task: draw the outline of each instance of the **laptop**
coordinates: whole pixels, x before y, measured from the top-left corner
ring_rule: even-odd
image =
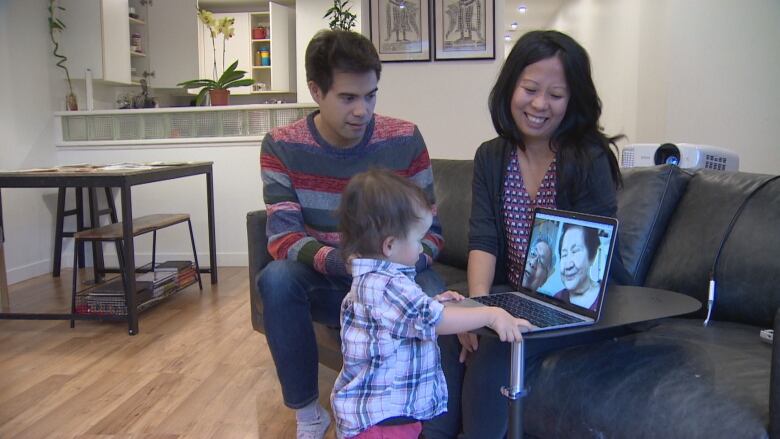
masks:
[[[522,288],[518,291],[493,294],[470,298],[456,303],[460,306],[499,306],[514,316],[526,319],[536,327],[531,332],[546,331],[594,324],[599,318],[604,300],[610,264],[616,240],[618,223],[616,219],[567,211],[542,208],[537,207],[534,212],[528,250],[521,282]]]

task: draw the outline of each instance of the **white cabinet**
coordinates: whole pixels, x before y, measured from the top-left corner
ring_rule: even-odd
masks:
[[[250,38],[249,13],[215,13],[214,18],[218,20],[227,17],[233,17],[235,21],[233,26],[235,30],[234,36],[226,41],[221,34],[214,37],[213,44],[209,30],[203,25],[199,25],[200,43],[200,78],[217,79],[221,75],[225,68],[229,67],[234,61],[238,60],[238,70],[246,71],[248,78],[252,68],[250,53]],[[230,88],[231,95],[250,94],[252,86]],[[216,74],[214,66],[216,60]]]
[[[262,27],[266,29],[266,39],[252,39],[252,57],[253,61],[252,76],[256,84],[265,84],[265,89],[258,92],[290,92],[295,90],[295,12],[293,8],[269,2],[269,12],[250,13],[252,29]],[[262,65],[259,58],[258,53],[264,49],[268,50],[270,54],[270,65]]]
[[[69,58],[67,62],[72,78],[85,79],[86,69],[90,68],[94,79],[119,84],[135,84],[146,75],[151,87],[176,87],[176,83],[195,78],[197,74],[197,28],[194,20],[196,9],[196,0],[167,0],[151,3],[146,0],[61,0],[61,5],[66,8],[62,15],[66,28],[61,35],[60,42],[61,52]],[[131,6],[135,12],[134,17],[130,16]]]
[[[85,78],[86,69],[90,69],[95,79],[125,84],[130,83],[131,62],[130,57],[130,29],[127,0],[62,0],[60,4],[65,8],[62,17],[67,28],[61,33],[60,44],[61,52],[68,57],[67,63],[72,78]]]
[[[152,75],[150,82],[154,88],[179,88],[176,84],[199,77],[198,64],[198,28],[196,0],[156,0],[148,6],[147,20],[149,48],[149,68]]]

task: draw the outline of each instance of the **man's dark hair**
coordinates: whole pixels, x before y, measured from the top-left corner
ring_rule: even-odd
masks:
[[[410,181],[386,169],[372,169],[354,176],[343,191],[338,212],[342,254],[345,260],[352,256],[365,257],[374,257],[383,255],[382,246],[385,239],[390,236],[404,238],[415,221],[422,220],[421,213],[431,210],[431,204],[422,189]]]
[[[529,31],[519,39],[510,52],[489,95],[489,107],[494,128],[499,135],[525,150],[525,141],[512,116],[511,103],[519,78],[526,67],[537,62],[554,57],[559,59],[563,67],[569,95],[568,105],[563,119],[551,137],[551,146],[557,154],[558,164],[559,186],[571,196],[576,186],[584,184],[588,177],[584,171],[592,158],[587,154],[588,146],[596,145],[608,156],[612,180],[618,188],[621,183],[620,170],[614,153],[609,146],[624,136],[606,137],[598,123],[603,109],[592,78],[590,59],[585,49],[571,37],[558,31]]]
[[[325,95],[329,91],[332,85],[335,72],[357,73],[364,73],[374,71],[379,81],[381,70],[381,63],[374,45],[364,36],[356,32],[339,30],[322,30],[317,33],[308,44],[305,56],[306,81],[313,81]]]
[[[568,230],[578,228],[582,230],[584,243],[588,255],[588,259],[592,264],[599,248],[600,244],[599,234],[597,229],[590,227],[586,227],[579,225],[568,223],[564,225],[560,241],[559,240],[558,253],[560,254],[562,249],[564,236]]]

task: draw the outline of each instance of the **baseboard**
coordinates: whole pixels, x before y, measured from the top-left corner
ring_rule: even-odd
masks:
[[[7,267],[7,277],[9,285],[51,272],[52,268],[52,262],[49,258],[44,260],[38,261],[18,267]]]
[[[17,267],[8,267],[7,271],[9,285],[51,272],[52,266],[52,262],[49,258],[26,265]],[[236,253],[217,253],[218,266],[248,266],[248,253],[234,252]],[[192,260],[192,253],[165,253],[159,252],[156,256],[158,261],[175,260]],[[151,261],[151,252],[147,253],[136,253],[136,264],[140,266]],[[73,255],[70,253],[63,252],[61,266],[68,269],[72,268]],[[119,265],[115,254],[104,254],[105,265],[109,267],[115,267]],[[203,267],[209,267],[209,254],[198,252],[198,262]],[[87,266],[91,266],[91,252],[87,250]]]

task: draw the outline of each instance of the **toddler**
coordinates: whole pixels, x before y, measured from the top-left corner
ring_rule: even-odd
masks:
[[[436,340],[438,334],[454,334],[487,326],[494,330],[502,341],[519,341],[523,330],[532,327],[528,321],[515,318],[502,309],[493,307],[469,308],[444,306],[441,302],[463,300],[462,296],[450,290],[433,298],[428,297],[415,282],[415,265],[422,250],[421,242],[432,221],[431,205],[422,190],[411,182],[387,170],[375,169],[354,176],[343,192],[339,212],[342,251],[353,276],[352,286],[341,306],[341,334],[344,363],[330,396],[339,438],[418,438],[422,422],[446,411],[447,389],[440,363],[440,355]]]

